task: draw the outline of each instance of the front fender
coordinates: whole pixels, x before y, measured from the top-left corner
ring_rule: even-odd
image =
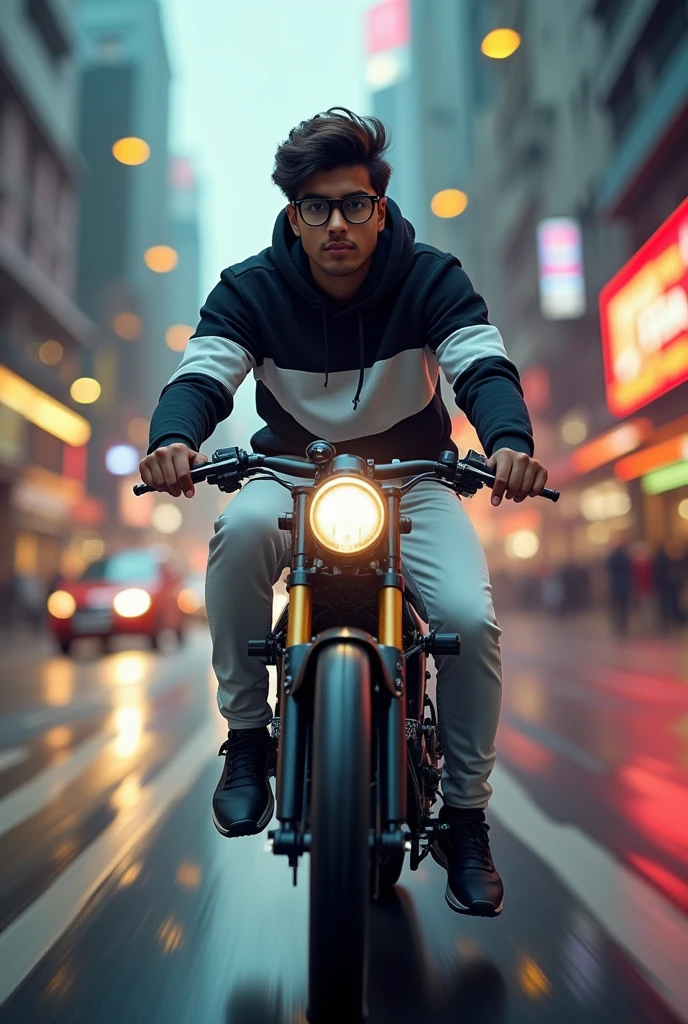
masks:
[[[309,644],[296,645],[285,652],[284,661],[285,684],[286,692],[291,696],[302,696],[311,692],[314,685],[318,657],[323,648],[340,642],[353,643],[363,648],[370,662],[372,679],[393,698],[399,698],[403,692],[403,654],[395,648],[378,644],[371,634],[363,630],[351,627],[336,627],[322,632]]]

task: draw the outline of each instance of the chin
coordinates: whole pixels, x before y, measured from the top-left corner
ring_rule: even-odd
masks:
[[[336,259],[329,260],[325,263],[319,265],[321,270],[325,273],[331,276],[348,276],[357,272],[363,264],[359,261],[354,262],[345,257],[344,259]]]

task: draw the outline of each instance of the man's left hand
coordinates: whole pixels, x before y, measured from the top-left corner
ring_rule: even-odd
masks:
[[[492,505],[499,505],[504,497],[521,503],[526,497],[540,495],[547,484],[548,473],[545,467],[535,459],[523,453],[506,448],[501,448],[492,454],[486,465],[495,473],[496,481],[492,489]]]

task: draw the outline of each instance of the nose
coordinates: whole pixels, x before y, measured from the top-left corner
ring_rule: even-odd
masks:
[[[338,209],[334,208],[331,213],[330,219],[328,225],[328,230],[333,233],[348,230],[347,222],[343,216],[342,212]]]

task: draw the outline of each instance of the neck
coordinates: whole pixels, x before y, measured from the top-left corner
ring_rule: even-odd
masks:
[[[318,286],[336,303],[342,305],[350,303],[367,277],[372,263],[372,256],[353,273],[342,276],[336,276],[324,273],[313,261],[309,259],[310,267],[313,278]]]

